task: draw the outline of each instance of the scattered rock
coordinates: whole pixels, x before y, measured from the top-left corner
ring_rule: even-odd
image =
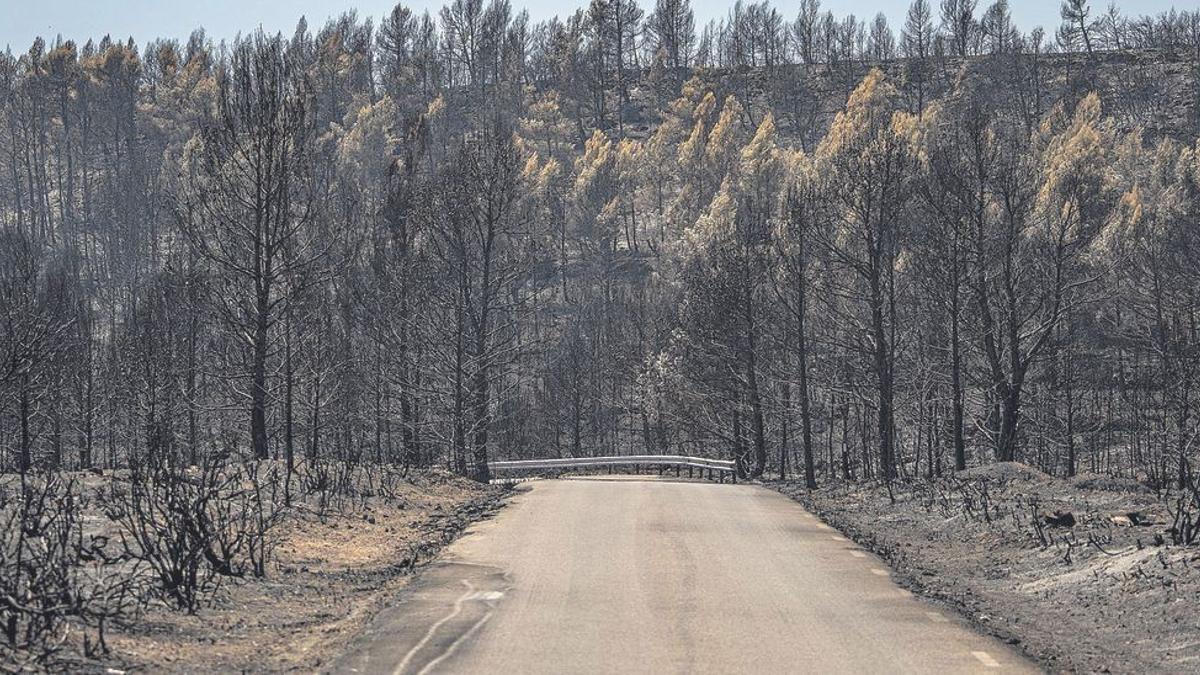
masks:
[[[1137,527],[1144,526],[1150,523],[1150,520],[1142,514],[1137,512],[1129,512],[1127,513],[1114,515],[1109,518],[1110,523],[1118,527]]]
[[[1043,518],[1047,525],[1054,527],[1069,528],[1073,528],[1076,524],[1076,518],[1071,512],[1061,511],[1054,511],[1056,512],[1043,514]]]

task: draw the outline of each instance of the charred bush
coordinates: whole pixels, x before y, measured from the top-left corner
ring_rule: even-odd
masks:
[[[217,471],[212,467],[193,473],[165,463],[148,467],[134,463],[127,485],[115,487],[105,515],[120,525],[120,542],[128,555],[145,563],[156,580],[155,589],[158,595],[189,611],[196,609],[203,594],[210,589],[215,570],[205,562],[214,544],[210,531],[202,524],[211,502],[220,498]]]
[[[284,484],[276,467],[264,470],[257,464],[238,465],[210,459],[199,466],[183,466],[167,460],[133,468],[124,490],[116,487],[106,515],[121,526],[121,543],[127,556],[143,562],[152,572],[159,596],[183,610],[194,611],[215,588],[220,577],[263,576],[274,544],[269,533],[282,516]]]
[[[400,483],[408,478],[408,468],[385,464],[332,460],[311,460],[298,465],[297,473],[304,496],[314,501],[319,516],[324,517],[332,511],[342,511],[348,508],[365,508],[369,498],[378,496],[387,499],[396,499]]]
[[[275,547],[275,540],[271,535],[272,530],[282,520],[286,505],[286,476],[282,476],[278,466],[270,465],[264,471],[264,465],[259,463],[240,465],[237,476],[240,482],[239,491],[234,499],[229,502],[240,506],[242,521],[238,529],[245,533],[245,565],[254,576],[262,577],[266,575],[266,568]]]
[[[3,540],[0,550],[0,621],[7,647],[40,660],[53,654],[65,639],[66,620],[73,603],[72,572],[79,508],[73,486],[52,475],[42,478],[33,478],[23,474],[15,490],[6,489],[0,494]]]
[[[16,662],[44,662],[60,650],[74,625],[82,626],[85,652],[106,651],[105,626],[111,618],[129,616],[141,606],[136,570],[120,559],[107,556],[103,538],[84,534],[80,515],[85,502],[76,483],[55,473],[37,476],[22,473],[15,484],[0,487],[0,625],[4,648]]]
[[[1200,537],[1200,485],[1189,465],[1182,475],[1182,488],[1174,501],[1173,506],[1169,506],[1169,512],[1172,518],[1172,525],[1169,531],[1173,544],[1193,546]]]

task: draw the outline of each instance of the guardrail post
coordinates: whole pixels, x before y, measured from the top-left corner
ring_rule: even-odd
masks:
[[[737,483],[737,479],[736,470],[730,472],[732,482],[735,484]]]

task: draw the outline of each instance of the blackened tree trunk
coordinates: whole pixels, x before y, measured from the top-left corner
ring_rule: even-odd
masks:
[[[957,237],[955,233],[954,258],[951,279],[950,317],[951,329],[951,372],[952,394],[952,431],[956,472],[966,470],[966,452],[964,432],[964,389],[962,379],[961,310],[961,281]]]
[[[292,317],[290,311],[287,316],[285,325],[284,386],[284,442],[286,475],[285,484],[285,499],[290,502],[291,497],[290,486],[295,467],[294,420],[295,373],[293,359],[293,340]]]
[[[491,424],[488,372],[487,367],[480,367],[475,374],[473,387],[474,391],[473,410],[474,433],[473,438],[473,453],[474,475],[475,479],[486,484],[491,478],[488,456],[488,448],[489,432]]]
[[[270,458],[266,413],[268,404],[267,377],[267,362],[269,331],[269,285],[265,285],[259,296],[252,344],[253,354],[251,394],[251,436],[253,453],[256,459],[263,460]]]
[[[806,487],[813,489],[817,487],[816,479],[813,447],[811,399],[809,381],[808,353],[805,322],[803,318],[806,304],[805,293],[801,289],[800,296],[800,320],[797,333],[797,345],[799,364],[798,368],[799,378],[798,382],[800,405],[803,461]]]
[[[750,337],[751,344],[747,360],[747,380],[754,448],[753,464],[750,474],[751,478],[760,478],[764,473],[767,459],[764,418],[760,390],[757,363],[753,338]]]
[[[878,273],[881,269],[878,263],[871,267],[874,273],[870,279],[871,301],[871,326],[873,369],[877,384],[876,397],[877,426],[880,468],[884,480],[892,480],[896,475],[893,444],[894,436],[894,393],[893,372],[891,360],[890,335],[888,328],[882,274]]]
[[[745,336],[743,361],[745,365],[745,379],[750,408],[754,448],[753,466],[750,471],[750,478],[760,478],[765,471],[767,456],[764,417],[760,387],[758,345],[758,321],[755,298],[756,276],[749,251],[743,251],[739,258],[741,273],[742,307],[744,314]]]

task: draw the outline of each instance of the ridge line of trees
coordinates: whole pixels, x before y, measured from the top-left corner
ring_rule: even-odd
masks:
[[[1051,63],[1041,43],[1015,34],[1002,1],[978,16],[974,2],[914,3],[899,41],[872,29],[874,49],[846,52],[854,67],[794,69],[756,89],[754,73],[694,68],[709,63],[770,69],[796,58],[813,64],[834,52],[772,43],[750,29],[697,34],[686,1],[663,0],[647,18],[628,0],[594,4],[565,23],[534,25],[506,4],[460,0],[432,19],[399,6],[378,27],[347,14],[312,34],[303,22],[291,38],[256,34],[215,46],[198,34],[186,43],[36,43],[26,55],[0,58],[0,282],[2,286],[0,464],[9,469],[120,467],[165,454],[195,464],[210,456],[284,459],[289,479],[299,461],[439,464],[486,481],[490,456],[616,454],[645,450],[733,456],[748,476],[802,469],[810,485],[822,477],[898,479],[989,461],[1023,460],[1059,474],[1090,470],[1138,475],[1162,485],[1187,479],[1194,443],[1194,267],[1196,88],[1194,80],[1166,98],[1125,86],[1154,64],[1197,64],[1193,12],[1156,17],[1155,45],[1181,56],[1103,60],[1104,30],[1080,2],[1065,7],[1061,43],[1085,56]],[[738,5],[727,25],[774,24],[768,4]],[[793,29],[824,23],[817,3],[805,1]],[[888,65],[894,50],[912,50],[906,62]]]

